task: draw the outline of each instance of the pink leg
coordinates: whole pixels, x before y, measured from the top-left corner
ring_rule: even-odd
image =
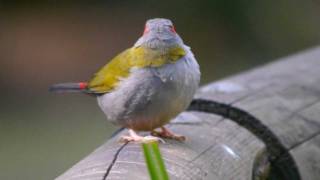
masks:
[[[154,130],[150,133],[154,136],[156,136],[164,138],[172,139],[180,141],[185,141],[186,139],[186,137],[181,135],[175,134],[167,129],[168,128],[162,127],[161,126],[161,131],[158,131]]]
[[[129,136],[123,136],[120,138],[120,142],[141,142],[154,141],[158,141],[165,142],[160,138],[152,136],[144,136],[146,137],[138,135],[134,130],[130,129],[129,130]]]

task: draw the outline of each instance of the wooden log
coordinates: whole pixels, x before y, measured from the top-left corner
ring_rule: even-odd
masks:
[[[200,88],[187,112],[182,113],[167,126],[174,131],[187,136],[187,141],[183,143],[169,140],[160,145],[162,154],[169,174],[170,179],[218,179],[225,180],[234,179],[238,180],[259,179],[294,179],[318,180],[320,175],[320,48],[316,48],[249,71],[205,86]],[[122,131],[56,179],[59,180],[73,180],[134,179],[149,179],[149,177],[140,145],[132,143],[122,144],[116,142],[120,135],[128,132]]]

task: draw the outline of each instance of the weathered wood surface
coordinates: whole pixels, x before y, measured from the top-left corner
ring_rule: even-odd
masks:
[[[200,89],[195,97],[225,103],[221,113],[216,114],[190,111],[182,113],[168,126],[175,132],[186,135],[188,139],[183,143],[167,140],[165,144],[160,145],[168,172],[171,179],[180,179],[237,180],[262,179],[268,174],[275,179],[295,179],[316,180],[320,179],[320,47],[299,54],[285,58],[273,63],[205,86]],[[82,180],[87,179],[93,180],[112,179],[136,179],[141,180],[149,178],[141,148],[138,144],[119,144],[117,140],[124,131],[107,142],[56,179],[58,180]],[[262,129],[266,127],[271,131],[254,130],[249,122],[253,118],[252,125],[259,121],[254,127]],[[249,115],[237,114],[237,110],[246,111]],[[268,170],[268,160],[271,161],[271,174]],[[289,175],[285,175],[287,170]]]

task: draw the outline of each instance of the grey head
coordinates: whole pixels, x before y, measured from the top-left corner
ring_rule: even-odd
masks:
[[[135,44],[135,46],[145,46],[151,48],[168,48],[173,46],[182,45],[183,45],[183,41],[182,40],[176,32],[173,24],[169,19],[159,18],[154,18],[156,19],[151,19],[146,22],[143,34]]]

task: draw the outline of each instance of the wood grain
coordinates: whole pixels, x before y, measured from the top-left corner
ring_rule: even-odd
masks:
[[[160,145],[162,154],[171,179],[203,179],[232,180],[265,179],[268,175],[270,179],[294,179],[317,180],[320,176],[320,59],[320,48],[315,48],[295,55],[287,57],[270,64],[207,85],[198,90],[196,97],[225,105],[223,109],[211,111],[217,114],[192,111],[181,114],[167,126],[175,132],[187,136],[187,141],[183,143],[167,140],[165,144]],[[129,143],[124,145],[117,142],[118,137],[128,132],[123,131],[108,141],[92,153],[57,178],[57,180],[67,180],[71,179],[78,180],[102,180],[105,175],[107,179],[149,179],[140,144]],[[255,121],[251,123],[248,118],[236,113],[244,112]]]

